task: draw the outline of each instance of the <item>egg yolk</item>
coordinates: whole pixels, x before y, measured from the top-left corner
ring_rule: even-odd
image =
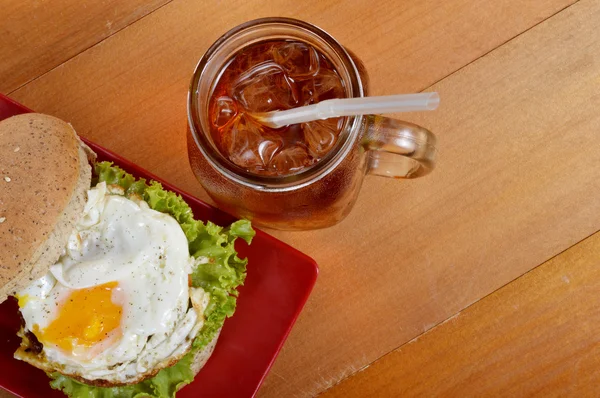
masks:
[[[120,305],[113,303],[112,298],[113,290],[118,287],[118,282],[111,282],[96,286],[73,291],[62,304],[56,317],[47,327],[40,331],[36,324],[33,331],[41,342],[53,344],[67,351],[72,351],[74,347],[90,347],[109,337],[109,334],[120,326],[123,309]]]

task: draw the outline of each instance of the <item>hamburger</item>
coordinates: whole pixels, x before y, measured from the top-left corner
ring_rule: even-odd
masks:
[[[97,162],[94,154],[78,137],[71,125],[52,116],[30,113],[0,121],[0,303],[12,295],[17,299],[22,320],[21,344],[13,356],[47,372],[51,386],[73,397],[171,397],[194,378],[211,354],[225,319],[234,313],[239,286],[245,281],[247,260],[238,257],[233,244],[238,237],[250,243],[255,233],[247,220],[240,220],[226,228],[194,219],[190,208],[181,197],[164,189],[158,182],[135,178],[109,162]]]

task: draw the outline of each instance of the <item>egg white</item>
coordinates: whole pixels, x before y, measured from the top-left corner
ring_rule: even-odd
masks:
[[[21,311],[27,331],[44,330],[58,316],[66,298],[75,290],[97,286],[110,282],[118,282],[118,288],[113,291],[112,301],[122,306],[123,312],[121,317],[119,333],[90,347],[76,347],[68,351],[39,339],[44,346],[42,354],[46,367],[89,380],[101,379],[110,382],[122,384],[138,380],[140,376],[168,365],[188,351],[194,338],[202,327],[204,310],[208,304],[209,295],[199,288],[188,288],[188,277],[195,262],[207,261],[207,259],[194,260],[189,254],[187,239],[179,224],[171,216],[152,210],[145,201],[129,199],[121,195],[111,194],[105,183],[101,183],[88,191],[88,198],[83,215],[77,224],[59,261],[52,266],[49,273],[19,293]],[[190,299],[195,304],[189,307]]]

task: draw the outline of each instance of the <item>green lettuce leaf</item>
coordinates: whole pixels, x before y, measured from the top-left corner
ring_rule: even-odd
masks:
[[[178,389],[182,386],[190,383],[193,379],[194,375],[191,369],[191,363],[193,359],[193,353],[188,353],[176,364],[169,368],[162,370],[155,376],[138,384],[120,387],[103,388],[86,385],[59,373],[53,373],[48,375],[53,379],[50,384],[52,388],[61,390],[67,395],[71,397],[96,398],[132,397],[134,398],[149,397],[173,397]]]
[[[213,340],[226,318],[233,315],[236,306],[237,288],[245,281],[247,260],[239,258],[234,247],[236,239],[240,238],[250,244],[255,233],[249,221],[240,219],[225,229],[209,221],[205,223],[194,219],[191,208],[179,195],[163,189],[160,183],[152,181],[148,184],[144,179],[137,180],[131,175],[109,162],[100,162],[95,165],[93,185],[103,181],[110,185],[118,185],[125,189],[125,196],[136,195],[143,198],[152,209],[169,214],[178,221],[188,240],[190,252],[195,258],[206,257],[207,262],[196,267],[192,274],[192,286],[201,287],[210,294],[210,301],[205,313],[205,323],[193,342],[192,350],[173,366],[163,369],[154,377],[137,384],[121,387],[106,388],[90,386],[58,373],[50,373],[51,387],[62,391],[70,397],[101,398],[139,398],[144,397],[173,398],[177,390],[192,381],[194,375],[190,368],[195,352],[202,349]]]

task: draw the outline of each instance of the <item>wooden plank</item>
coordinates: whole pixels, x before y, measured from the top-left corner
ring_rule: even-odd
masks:
[[[170,0],[112,0],[85,2],[74,0],[32,1],[10,0],[4,0],[0,9],[0,93],[9,93],[31,80],[41,75],[163,5]]]
[[[189,0],[178,0],[137,24],[58,68],[47,76],[11,94],[15,98],[38,110],[71,120],[82,134],[159,174],[173,176],[176,183],[185,188],[196,189],[197,184],[187,169],[184,138],[181,133],[186,127],[185,100],[191,74],[198,60],[209,45],[228,29],[247,20],[268,15],[279,15],[299,18],[323,27],[362,58],[370,72],[373,95],[420,91],[568,5],[575,0],[548,0],[534,1],[525,9],[518,0],[504,0],[485,4],[472,0],[445,1],[441,0],[399,4],[392,0],[382,0],[377,7],[359,0],[343,3],[332,1],[295,2],[288,0],[246,2],[242,0],[231,1],[225,9],[219,1],[200,2]]]
[[[439,167],[429,178],[401,183],[368,177],[355,210],[341,226],[314,233],[279,233],[275,235],[312,254],[323,264],[320,284],[305,316],[301,320],[263,388],[263,396],[293,395],[309,396],[325,389],[345,375],[351,374],[366,364],[425,331],[546,260],[600,229],[600,149],[598,134],[600,130],[600,99],[595,89],[600,81],[600,33],[596,27],[600,16],[600,2],[583,0],[431,88],[441,93],[442,105],[436,112],[406,117],[431,128],[440,136]]]
[[[600,308],[597,303],[600,289],[600,233],[597,233],[522,277],[490,295],[422,336],[379,360],[366,369],[327,391],[322,398],[347,397],[451,396],[467,397],[500,396],[588,397],[600,395],[600,334]]]
[[[426,180],[401,182],[372,178],[367,179],[357,207],[346,222],[327,230],[302,233],[273,233],[317,259],[321,266],[320,278],[312,297],[260,392],[262,396],[312,396],[433,326],[598,229],[600,204],[592,199],[600,193],[600,185],[592,168],[572,169],[583,158],[592,165],[600,156],[590,143],[598,123],[592,89],[599,63],[593,50],[597,36],[590,26],[595,9],[553,17],[562,23],[544,24],[437,85],[444,102],[439,111],[422,115],[420,121],[440,135],[440,168]],[[175,1],[12,95],[33,108],[69,119],[82,134],[110,148],[185,189],[208,199],[190,173],[185,153],[185,96],[191,71],[202,51],[229,26],[263,14],[268,3],[249,4],[238,2],[225,11],[221,4]],[[268,2],[270,13],[293,16],[322,25],[363,58],[372,74],[372,94],[421,90],[562,8],[565,2],[531,2],[527,8],[520,2],[425,2],[402,6],[384,1],[376,7],[357,0],[336,8],[334,3]],[[573,100],[563,89],[567,88],[593,99],[584,102]],[[568,72],[578,68],[577,75],[551,76],[555,68]],[[543,118],[544,112],[558,112],[550,117],[552,130]],[[408,78],[397,71],[421,71]],[[450,69],[443,59],[455,59]],[[581,62],[586,53],[590,61]]]

